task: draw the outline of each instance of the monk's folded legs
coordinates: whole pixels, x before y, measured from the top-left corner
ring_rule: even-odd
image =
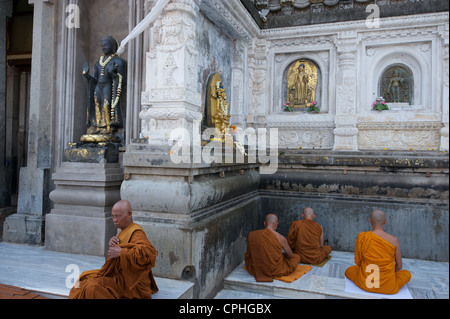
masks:
[[[77,292],[78,299],[120,299],[123,285],[114,277],[97,277],[95,278],[90,278],[80,283],[80,287]]]

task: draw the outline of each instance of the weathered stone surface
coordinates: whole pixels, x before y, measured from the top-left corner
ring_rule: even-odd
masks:
[[[285,151],[279,160],[280,164],[277,173],[269,176],[262,176],[260,188],[264,189],[311,193],[371,196],[380,196],[388,198],[421,199],[428,199],[449,200],[449,184],[448,177],[449,158],[447,154],[431,153],[407,153],[337,152]]]
[[[278,28],[299,26],[304,25],[330,23],[357,20],[366,20],[371,12],[366,12],[366,8],[371,2],[363,3],[359,5],[353,1],[347,1],[343,0],[335,2],[331,5],[324,5],[321,0],[318,4],[307,5],[302,8],[292,8],[292,13],[285,15],[280,11],[281,5],[271,5],[272,12],[267,15],[267,23],[263,24],[255,7],[250,0],[240,0],[248,10],[258,24],[263,28]],[[382,18],[416,14],[422,14],[434,12],[449,11],[449,4],[447,1],[433,0],[428,0],[417,2],[412,6],[408,0],[401,1],[377,1],[380,8],[380,15]]]
[[[112,206],[120,199],[120,189],[123,179],[123,171],[119,164],[109,163],[80,163],[64,162],[61,167],[52,176],[56,189],[49,195],[54,205],[51,213],[46,216],[46,232],[45,243],[46,249],[64,252],[103,256],[107,250],[109,240],[117,231],[112,222],[111,215]]]
[[[247,235],[251,231],[262,226],[258,196],[258,188],[260,177],[255,164],[231,164],[227,165],[186,163],[177,165],[171,162],[169,148],[160,146],[133,144],[128,146],[124,159],[125,173],[126,179],[121,186],[121,198],[129,200],[133,208],[134,220],[146,230],[150,240],[159,252],[154,272],[155,276],[190,280],[196,284],[194,294],[195,298],[203,298],[214,295],[226,274],[242,262],[245,252]]]
[[[290,224],[296,219],[300,219],[303,208],[312,207],[315,211],[316,216],[315,220],[323,226],[325,242],[335,250],[353,252],[355,247],[355,241],[359,232],[372,230],[368,220],[371,210],[380,209],[386,212],[387,220],[385,231],[394,235],[399,239],[403,257],[436,261],[449,261],[448,245],[449,227],[449,211],[448,202],[428,200],[426,201],[390,199],[380,197],[322,194],[316,194],[297,192],[260,191],[262,212],[263,215],[274,212],[278,214],[280,220],[279,225],[279,232],[287,236]]]
[[[299,218],[304,207],[312,206],[316,213],[316,220],[323,225],[327,242],[336,250],[353,251],[358,232],[371,230],[367,219],[373,209],[381,209],[387,213],[388,219],[386,230],[399,238],[404,257],[441,261],[448,261],[449,185],[448,154],[433,152],[424,153],[384,152],[377,153],[369,152],[285,151],[279,160],[280,166],[276,174],[261,176],[260,193],[263,214],[274,212],[280,216],[279,231],[286,235],[292,221]]]
[[[63,161],[66,162],[91,163],[119,163],[119,144],[111,143],[104,144],[88,143],[75,143],[70,147],[66,149],[65,148]]]

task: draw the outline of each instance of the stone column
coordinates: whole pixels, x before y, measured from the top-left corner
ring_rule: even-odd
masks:
[[[6,217],[12,214],[13,208],[9,207],[11,200],[11,173],[12,165],[8,165],[7,160],[6,142],[8,140],[6,132],[7,115],[6,98],[6,93],[7,71],[6,65],[7,61],[6,49],[7,39],[6,20],[12,13],[12,0],[0,0],[0,65],[2,69],[0,71],[0,149],[0,241],[3,233],[3,223]]]
[[[134,221],[142,226],[158,252],[154,275],[159,277],[189,280],[195,284],[194,298],[206,298],[212,296],[227,274],[241,263],[244,257],[248,230],[258,228],[259,217],[257,190],[259,183],[258,165],[245,163],[225,163],[226,154],[231,155],[221,142],[210,142],[222,152],[222,162],[207,163],[201,155],[200,124],[202,117],[202,89],[207,86],[208,76],[199,63],[200,54],[195,47],[207,30],[201,29],[205,11],[210,10],[219,20],[222,12],[211,8],[210,3],[202,3],[204,11],[200,11],[195,0],[172,0],[149,31],[149,50],[146,54],[146,76],[140,116],[142,123],[141,139],[136,139],[128,145],[123,159],[125,174],[121,189],[121,198],[130,201],[133,209]],[[183,157],[181,164],[173,156],[172,144],[181,142],[195,156]],[[233,80],[235,84],[244,82],[237,73]],[[234,52],[230,52],[229,61],[233,61]],[[221,6],[226,2],[217,1],[216,5]],[[181,133],[170,136],[175,129]],[[220,54],[214,52],[215,58]]]
[[[443,102],[442,111],[442,121],[443,127],[440,132],[441,136],[441,140],[440,151],[449,151],[449,56],[448,33],[448,22],[447,24],[447,36],[446,36],[443,55],[444,55],[443,64],[443,95],[442,104]]]
[[[0,150],[0,208],[10,205],[10,199],[11,195],[9,190],[11,185],[9,185],[10,181],[6,176],[10,176],[6,162],[6,148],[3,146],[6,145],[6,129],[5,129],[7,113],[6,108],[6,82],[7,78],[6,65],[7,60],[6,51],[7,38],[6,21],[7,17],[11,15],[12,11],[12,0],[1,0],[0,3],[0,65],[2,69],[0,71],[0,146],[1,144]]]
[[[201,96],[197,91],[197,77],[198,53],[196,49],[195,19],[199,9],[193,0],[177,0],[169,3],[163,11],[161,18],[157,20],[150,32],[151,36],[150,50],[147,54],[145,90],[142,94],[141,104],[144,110],[139,114],[142,121],[142,137],[152,136],[149,141],[150,145],[168,146],[170,134],[174,129],[183,128],[192,133],[194,119],[200,123],[202,118],[201,107]]]
[[[269,97],[268,93],[269,91],[268,61],[267,52],[267,43],[263,40],[257,40],[253,47],[248,51],[248,63],[247,67],[249,76],[249,90],[250,88],[249,96],[252,96],[246,102],[248,103],[247,108],[247,116],[246,118],[248,126],[259,127],[265,127],[267,116],[269,112],[268,105]]]
[[[335,141],[334,150],[345,150],[352,151],[358,149],[357,135],[358,135],[356,111],[356,60],[357,34],[354,30],[347,32],[341,32],[338,36],[337,45],[338,65],[336,89],[336,107],[335,128],[334,132],[335,136]]]
[[[31,90],[30,95],[31,102],[30,107],[27,167],[21,168],[17,214],[8,217],[5,222],[4,241],[41,245],[44,240],[44,226],[45,214],[49,212],[51,203],[48,196],[50,189],[50,170],[52,166],[53,133],[52,128],[53,119],[55,112],[54,94],[55,56],[55,0],[28,0],[34,7]]]
[[[245,114],[243,109],[245,101],[245,63],[246,49],[243,41],[239,40],[234,40],[234,53],[232,65],[233,70],[232,87],[232,95],[233,99],[232,104],[233,107],[231,111],[231,123],[238,126],[245,127]]]

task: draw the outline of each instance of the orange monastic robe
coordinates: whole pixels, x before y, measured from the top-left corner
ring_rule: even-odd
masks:
[[[323,231],[321,225],[311,220],[299,220],[293,222],[290,227],[287,239],[292,251],[300,256],[302,263],[313,264],[317,264],[323,261],[332,251],[331,247],[327,245],[321,246],[319,241]]]
[[[408,283],[411,278],[410,272],[406,270],[395,271],[396,264],[395,261],[395,247],[387,241],[370,231],[360,233],[356,241],[355,248],[355,261],[356,265],[348,268],[345,273],[346,277],[351,280],[360,288],[368,292],[386,294],[396,294],[404,285]]]
[[[70,290],[69,299],[151,299],[153,293],[157,293],[158,289],[152,273],[152,267],[154,267],[157,254],[156,250],[147,238],[145,232],[139,225],[132,223],[123,230],[118,236],[120,242],[119,246],[122,248],[120,257],[107,260],[101,269],[83,272],[78,282],[79,288],[76,286]]]
[[[248,240],[247,250],[245,256],[245,263],[247,271],[254,276],[257,282],[272,282],[274,278],[289,275],[295,270],[300,261],[300,257],[294,253],[294,258],[289,258],[285,257],[282,251],[282,246],[275,234],[270,229],[266,228],[266,229],[250,232]]]

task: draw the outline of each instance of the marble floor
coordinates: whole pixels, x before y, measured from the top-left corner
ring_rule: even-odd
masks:
[[[4,243],[0,241],[0,283],[30,290],[52,298],[67,298],[76,274],[81,273],[86,270],[97,269],[101,268],[104,262],[104,257],[87,256],[62,253],[45,250],[45,247],[38,247]],[[155,299],[191,299],[193,294],[193,284],[189,282],[159,278],[155,278],[160,290],[160,291],[152,297]]]
[[[104,261],[103,257],[98,257],[78,255],[49,251],[42,247],[11,244],[0,242],[0,283],[30,290],[54,298],[66,298],[73,284],[72,280],[77,271],[82,272],[86,270],[101,268]],[[288,299],[311,298],[357,298],[366,299],[371,297],[349,293],[345,292],[344,274],[346,269],[353,264],[353,253],[333,251],[331,260],[322,267],[315,267],[308,273],[293,283],[289,284],[276,280],[272,283],[258,283],[243,268],[243,263],[234,270],[225,280],[224,289],[216,295],[215,299]],[[404,269],[411,271],[412,279],[407,285],[413,299],[449,299],[449,262],[441,263],[403,258]],[[160,291],[154,295],[154,299],[191,299],[193,295],[193,284],[189,282],[160,278],[156,278]]]
[[[381,297],[373,295],[370,296],[346,292],[344,274],[346,269],[354,264],[354,254],[346,252],[332,252],[332,258],[322,267],[313,267],[312,270],[294,282],[290,284],[275,280],[271,283],[257,283],[253,276],[249,275],[247,271],[243,269],[244,263],[235,269],[225,280],[224,289],[216,295],[216,299],[272,299],[277,298],[294,299],[307,298],[311,299],[322,298],[344,298],[367,299],[377,299]],[[449,299],[449,262],[441,263],[403,258],[403,268],[411,271],[412,279],[407,285],[413,299]]]

